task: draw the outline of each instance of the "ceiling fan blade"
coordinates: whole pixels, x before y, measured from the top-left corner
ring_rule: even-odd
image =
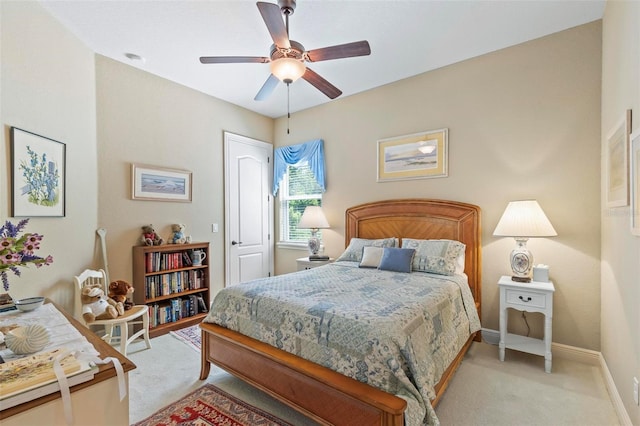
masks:
[[[200,62],[203,64],[229,63],[266,63],[270,62],[270,58],[264,57],[235,56],[220,56],[216,57],[200,57]]]
[[[331,99],[335,99],[343,93],[341,91],[330,83],[325,79],[307,67],[305,72],[302,77],[305,80],[311,84]]]
[[[260,101],[264,100],[268,98],[278,84],[279,80],[275,75],[271,74],[270,75],[265,82],[253,100]]]
[[[270,34],[276,46],[280,48],[290,49],[290,44],[287,29],[283,20],[280,7],[276,3],[257,2],[257,6],[260,12]]]
[[[306,54],[310,62],[314,62],[328,60],[343,58],[369,55],[371,52],[368,41],[364,40],[344,44],[327,47],[308,51]]]

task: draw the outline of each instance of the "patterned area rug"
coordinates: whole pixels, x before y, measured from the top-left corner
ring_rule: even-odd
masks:
[[[202,426],[292,426],[292,425],[262,410],[252,406],[228,394],[211,384],[207,384],[184,397],[184,398],[162,409],[146,419],[131,426],[185,426],[189,425]]]
[[[170,334],[183,342],[198,352],[200,352],[201,344],[201,330],[199,325],[195,325],[186,328],[175,331],[171,331]]]

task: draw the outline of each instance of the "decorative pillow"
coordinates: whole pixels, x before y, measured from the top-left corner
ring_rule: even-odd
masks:
[[[383,247],[365,246],[363,248],[362,259],[358,267],[365,268],[378,268],[381,259],[383,254]]]
[[[402,248],[414,248],[416,252],[412,265],[412,270],[417,271],[426,272],[443,275],[452,275],[459,274],[464,272],[464,258],[466,246],[462,242],[451,240],[419,240],[406,238],[402,240]]]
[[[397,238],[371,239],[352,238],[347,248],[336,260],[336,262],[341,261],[349,261],[360,262],[362,259],[363,247],[367,246],[380,247],[397,247]]]
[[[412,269],[412,263],[415,253],[415,249],[399,248],[384,248],[378,269],[399,272],[404,272],[409,273]]]

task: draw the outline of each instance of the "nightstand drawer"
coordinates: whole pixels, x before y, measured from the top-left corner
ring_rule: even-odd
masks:
[[[535,292],[531,292],[520,290],[506,289],[506,302],[515,305],[528,306],[542,309],[546,309],[546,299],[545,294]]]

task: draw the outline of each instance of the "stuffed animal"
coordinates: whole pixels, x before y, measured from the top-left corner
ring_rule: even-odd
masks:
[[[102,319],[115,319],[120,315],[124,314],[124,308],[122,303],[116,302],[112,299],[106,297],[100,284],[86,285],[81,292],[82,314],[84,320],[88,323]]]
[[[123,306],[125,311],[130,309],[133,305],[130,299],[134,291],[133,286],[129,283],[120,279],[115,281],[111,282],[108,288],[108,297],[112,299],[117,303],[120,302]]]
[[[141,241],[142,245],[152,246],[164,244],[164,240],[156,233],[152,225],[146,225],[141,227],[143,232],[141,237]]]
[[[191,242],[191,236],[185,236],[184,234],[185,224],[173,224],[172,229],[173,233],[168,243],[173,244],[183,244]]]

